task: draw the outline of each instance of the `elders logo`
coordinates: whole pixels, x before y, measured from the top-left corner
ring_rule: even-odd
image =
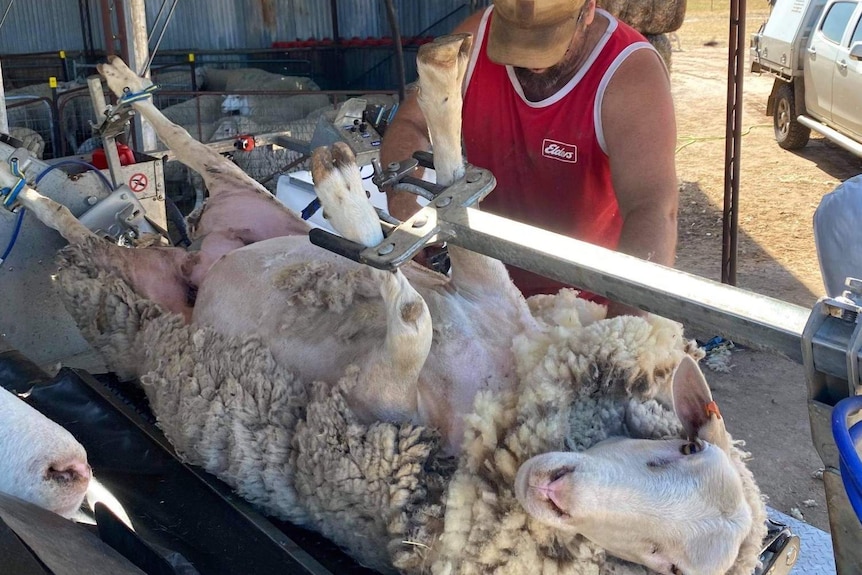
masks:
[[[543,139],[543,156],[565,162],[570,163],[577,163],[577,146],[549,139]]]

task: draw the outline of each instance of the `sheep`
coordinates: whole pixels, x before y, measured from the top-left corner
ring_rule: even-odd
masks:
[[[185,457],[216,474],[268,513],[320,530],[364,563],[387,572],[477,572],[492,564],[499,569],[608,571],[622,558],[671,572],[683,566],[702,573],[741,572],[755,565],[764,527],[762,501],[716,411],[696,418],[711,403],[698,368],[684,367],[680,385],[671,377],[689,350],[678,325],[655,318],[603,318],[600,307],[579,311],[580,302],[568,292],[524,302],[499,262],[453,246],[451,279],[410,264],[394,275],[363,268],[312,247],[301,234],[308,228],[233,166],[163,118],[150,103],[134,103],[181,160],[201,172],[213,194],[196,225],[206,236],[198,254],[171,248],[126,250],[93,238],[75,222],[60,223],[62,208],[41,213],[73,243],[61,253],[59,283],[82,330],[118,369],[140,377],[163,431]],[[662,440],[639,444],[658,455],[685,448],[722,479],[719,490],[681,491],[672,517],[703,517],[692,529],[658,528],[649,508],[629,511],[626,537],[609,538],[603,524],[551,525],[534,507],[535,497],[516,476],[518,468],[535,469],[531,457],[552,451],[584,451],[611,434]],[[420,51],[420,104],[432,127],[438,181],[446,185],[464,173],[459,144],[460,90],[470,40],[463,35],[442,38]],[[368,246],[381,237],[358,181],[358,170],[348,148],[316,149],[312,169],[324,207],[341,233]],[[99,68],[116,94],[141,90],[140,81],[117,59]],[[704,544],[702,532],[717,526],[728,539],[707,544],[708,565],[698,564],[697,546]],[[617,478],[615,493],[631,490],[648,502],[654,485]],[[599,446],[587,464],[598,471],[613,467],[613,447]],[[683,485],[698,484],[692,471],[680,466],[673,477]],[[632,438],[614,444],[631,454]],[[640,459],[631,455],[625,464],[639,467]],[[669,407],[676,404],[685,428]],[[34,200],[26,187],[22,201]],[[560,492],[549,484],[542,493]]]
[[[30,502],[67,518],[72,517],[79,510],[86,494],[91,477],[85,449],[69,432],[34,409],[10,392],[0,386],[0,491]]]

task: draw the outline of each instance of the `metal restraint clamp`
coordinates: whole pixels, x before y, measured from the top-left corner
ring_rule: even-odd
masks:
[[[19,179],[14,185],[0,189],[0,196],[3,202],[3,207],[10,211],[14,211],[18,205],[17,198],[20,192],[27,183],[21,172],[19,165],[19,161],[17,157],[11,156],[8,160],[12,174]]]
[[[104,119],[98,126],[91,124],[96,132],[103,138],[113,138],[125,133],[126,127],[130,119],[134,116],[135,112],[131,104],[135,102],[151,98],[153,93],[160,88],[157,84],[153,84],[138,92],[133,92],[128,88],[124,88],[123,96],[119,97],[116,106],[108,106],[104,113]]]
[[[378,246],[368,247],[348,240],[319,228],[312,229],[309,233],[311,243],[358,262],[380,269],[392,271],[409,261],[427,245],[448,240],[454,234],[446,225],[446,216],[458,213],[468,207],[473,206],[494,189],[496,181],[491,172],[471,165],[466,165],[465,175],[446,187],[414,179],[416,183],[410,186],[410,191],[430,198],[429,204],[402,223],[390,218],[384,222],[387,233],[383,241]],[[412,170],[406,168],[417,165],[417,159],[408,162],[390,166],[390,175],[379,179],[382,183],[402,184]]]
[[[137,92],[131,92],[130,88],[126,87],[123,91],[123,96],[118,99],[118,104],[121,105],[129,104],[146,99],[151,98],[153,93],[159,89],[158,84],[152,84]]]

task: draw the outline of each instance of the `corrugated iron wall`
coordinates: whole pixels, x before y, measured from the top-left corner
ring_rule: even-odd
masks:
[[[330,0],[180,0],[162,42],[162,50],[236,50],[269,48],[273,42],[312,38],[321,39],[334,36]],[[79,5],[89,5],[94,49],[104,49],[99,0],[31,0],[14,2],[0,35],[0,54],[15,54],[60,51],[82,51],[85,47]],[[394,0],[403,36],[437,35],[447,32],[474,9],[488,4],[490,0]],[[342,38],[391,36],[383,0],[337,0],[339,34]],[[148,21],[151,26],[162,4],[162,0],[147,0]]]
[[[332,0],[179,0],[161,43],[154,66],[184,62],[186,52],[196,52],[200,65],[261,67],[271,72],[311,76],[323,89],[397,89],[398,77],[393,46],[372,46],[352,39],[392,37],[384,0],[336,0],[337,27],[342,49],[335,52],[332,47],[315,50],[288,48],[297,41],[333,39],[335,30],[332,19]],[[14,2],[0,34],[0,49],[6,90],[46,82],[50,76],[66,79],[81,78],[93,72],[94,64],[105,51],[101,0],[31,0]],[[487,5],[491,0],[393,0],[402,38],[435,36],[446,33],[476,9]],[[405,47],[405,78],[409,82],[416,78],[415,54],[418,44],[412,43]],[[146,0],[148,27],[152,30],[164,0]],[[56,55],[61,49],[72,57],[64,65]],[[88,58],[82,53],[89,48],[95,51],[94,57]],[[248,53],[272,48],[278,43],[278,51]],[[41,52],[44,57],[32,57]]]

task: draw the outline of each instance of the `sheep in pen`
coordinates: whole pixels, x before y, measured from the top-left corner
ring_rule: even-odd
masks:
[[[452,245],[450,276],[410,263],[393,273],[367,268],[314,246],[307,240],[308,225],[237,167],[167,120],[148,100],[133,103],[177,158],[203,176],[210,196],[191,230],[200,241],[198,251],[169,247],[124,248],[97,237],[64,209],[25,186],[18,200],[71,243],[60,254],[59,283],[68,308],[84,334],[118,375],[140,379],[163,431],[183,457],[221,478],[264,512],[320,531],[364,564],[386,573],[581,573],[750,574],[757,563],[765,528],[765,508],[741,451],[728,434],[696,362],[699,352],[678,324],[655,316],[604,318],[604,308],[579,299],[572,290],[524,300],[500,262]],[[460,140],[460,88],[472,39],[454,34],[423,46],[418,56],[420,104],[431,128],[437,182],[446,187],[465,175]],[[377,216],[365,195],[353,155],[344,144],[314,150],[312,170],[317,193],[334,228],[346,238],[371,247],[384,239]],[[143,91],[143,83],[117,58],[99,68],[114,94]]]

